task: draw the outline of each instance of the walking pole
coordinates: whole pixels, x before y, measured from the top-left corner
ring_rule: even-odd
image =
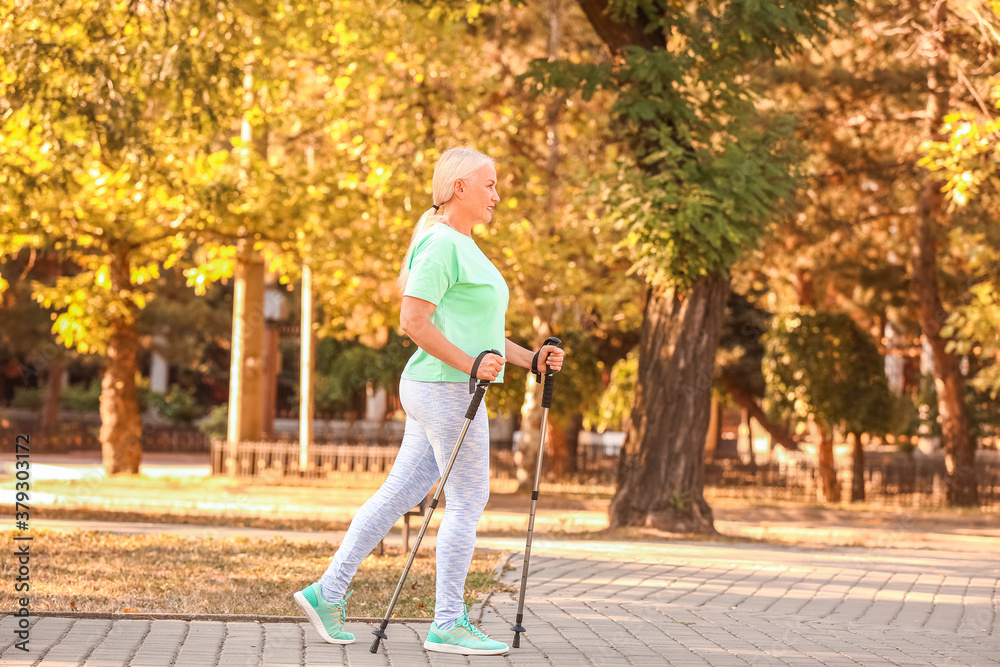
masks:
[[[540,483],[547,424],[548,412],[551,405],[554,377],[554,373],[550,371],[546,363],[544,381],[542,407],[542,417],[534,483],[531,501],[529,519],[522,571],[519,599],[515,624],[510,629],[514,631],[513,648],[520,648],[520,634],[527,632],[522,625],[524,604],[535,515]],[[532,359],[532,371],[535,375],[537,380],[541,382],[541,373],[537,368],[538,352]],[[543,345],[558,345],[562,342],[557,338],[549,337]]]
[[[430,503],[422,525],[415,539],[414,544],[388,608],[379,628],[371,633],[377,637],[369,649],[371,653],[377,653],[380,641],[388,639],[385,630],[409,572],[422,539],[425,533],[451,470],[456,459],[467,431],[478,410],[490,382],[486,380],[476,380],[476,375],[480,364],[487,353],[502,356],[497,350],[489,350],[481,353],[474,362],[470,382],[470,393],[474,393],[466,414],[466,420],[446,468],[440,480],[436,491]]]

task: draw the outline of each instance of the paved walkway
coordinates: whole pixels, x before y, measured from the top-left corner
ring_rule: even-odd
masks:
[[[360,623],[348,624],[360,641],[348,647],[327,645],[303,622],[195,621],[42,617],[32,619],[30,653],[14,648],[14,616],[0,618],[0,665],[180,667],[379,666],[398,667],[478,664],[580,666],[708,665],[713,667],[804,666],[1000,665],[999,558],[929,550],[838,548],[815,549],[710,543],[624,543],[535,541],[522,646],[503,657],[468,658],[426,653],[421,647],[427,623],[397,623],[388,628],[389,639],[377,655],[368,653],[371,626]],[[508,642],[516,608],[516,593],[499,593],[472,611],[489,634]],[[519,540],[491,539],[488,547],[518,548]],[[517,589],[520,567],[504,574],[504,581]]]

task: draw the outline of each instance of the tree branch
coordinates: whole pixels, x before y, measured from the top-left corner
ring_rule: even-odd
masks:
[[[790,450],[798,450],[799,446],[792,435],[783,427],[773,422],[755,400],[749,395],[730,378],[724,375],[718,379],[719,384],[728,395],[766,430],[775,442]]]
[[[292,234],[284,238],[274,238],[262,233],[256,232],[242,236],[236,233],[225,233],[210,229],[181,228],[166,231],[161,234],[135,242],[129,245],[129,250],[133,251],[178,235],[201,236],[207,236],[226,241],[230,241],[234,243],[243,238],[250,240],[259,240],[281,245],[289,241],[294,241]]]
[[[642,10],[637,10],[640,16],[636,22],[626,24],[617,22],[608,14],[609,0],[577,0],[578,4],[584,12],[600,38],[607,44],[613,54],[617,54],[626,46],[632,45],[639,46],[648,50],[665,47],[665,40],[655,32],[647,32],[643,27],[651,22],[642,20]]]

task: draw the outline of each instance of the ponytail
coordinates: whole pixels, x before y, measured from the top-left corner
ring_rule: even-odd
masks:
[[[444,217],[439,211],[440,206],[431,206],[419,219],[416,225],[407,251],[404,257],[400,273],[397,282],[397,286],[401,292],[405,290],[409,274],[409,266],[412,256],[413,250],[418,241],[433,225],[442,221]]]

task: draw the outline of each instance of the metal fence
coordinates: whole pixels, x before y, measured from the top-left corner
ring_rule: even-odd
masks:
[[[0,435],[5,441],[12,442],[18,434],[32,434],[32,453],[61,454],[76,450],[87,451],[100,451],[99,426],[91,425],[82,426],[70,424],[61,424],[60,430],[51,436],[42,444],[39,439],[40,429],[37,422],[18,422],[10,426],[0,428]],[[173,452],[197,453],[210,451],[210,439],[196,427],[169,425],[154,425],[144,424],[141,433],[142,447],[143,451],[156,453]]]
[[[314,445],[309,448],[306,463],[302,466],[300,446],[295,442],[241,442],[233,446],[222,440],[213,440],[211,444],[211,474],[241,477],[275,478],[294,477],[304,479],[379,479],[385,477],[391,469],[400,448],[375,445]]]
[[[781,500],[800,502],[814,502],[818,500],[819,472],[812,460],[799,458],[781,463],[776,462],[760,465],[745,464],[733,459],[718,461],[704,467],[706,494],[717,497],[730,497],[764,501]],[[946,505],[947,473],[942,456],[910,456],[899,454],[868,453],[864,467],[865,501],[874,505],[909,507],[940,507]],[[615,487],[620,457],[607,454],[595,448],[580,448],[577,455],[576,471],[565,480],[552,480],[604,488]],[[976,456],[980,507],[1000,509],[1000,453],[981,450]],[[491,455],[491,476],[502,479],[514,479],[515,471],[513,453],[508,451],[493,451]],[[850,500],[853,474],[850,468],[842,464],[836,470],[842,501]]]
[[[313,427],[312,442],[319,445],[362,445],[387,447],[392,446],[398,447],[402,440],[404,429],[404,422],[400,421],[334,420],[316,420]],[[299,440],[298,420],[276,420],[276,425],[283,428],[283,432],[266,434],[262,438],[270,442],[293,443],[297,445]]]
[[[606,487],[615,484],[617,477],[618,455],[608,455],[596,448],[579,447],[573,471],[558,480],[550,469],[546,468],[545,481],[551,483],[567,483],[577,486],[584,486]],[[490,474],[493,479],[507,480],[516,478],[515,452],[508,448],[499,448],[493,447],[490,456]]]
[[[242,442],[231,448],[225,441],[215,440],[211,446],[212,474],[225,474],[239,477],[379,480],[389,473],[398,452],[398,446],[358,445],[312,445],[303,468],[298,444],[290,442]],[[755,465],[726,460],[705,466],[705,492],[716,497],[734,497],[765,501],[778,500],[812,502],[818,499],[819,473],[814,464],[807,459],[794,459],[786,462]],[[908,507],[933,507],[946,505],[947,472],[941,456],[868,455],[864,470],[866,501],[873,504]],[[615,485],[619,457],[582,447],[577,456],[576,473],[560,481],[547,476],[547,481],[606,489]],[[977,457],[980,503],[983,508],[1000,508],[1000,456],[982,451]],[[493,447],[490,454],[491,476],[499,481],[516,478],[515,455],[510,448]],[[852,471],[842,465],[836,473],[844,501],[851,499]]]
[[[735,497],[756,500],[781,500],[812,502],[818,499],[819,471],[811,461],[798,459],[782,463],[774,462],[763,465],[746,464],[728,460],[705,466],[705,487],[710,494],[719,497]],[[907,507],[938,507],[946,505],[947,473],[943,456],[867,455],[864,470],[865,501],[877,505]],[[984,508],[1000,508],[1000,458],[990,451],[978,452],[976,466],[980,505]],[[842,466],[837,469],[837,478],[842,500],[850,500],[853,478],[852,469]]]

